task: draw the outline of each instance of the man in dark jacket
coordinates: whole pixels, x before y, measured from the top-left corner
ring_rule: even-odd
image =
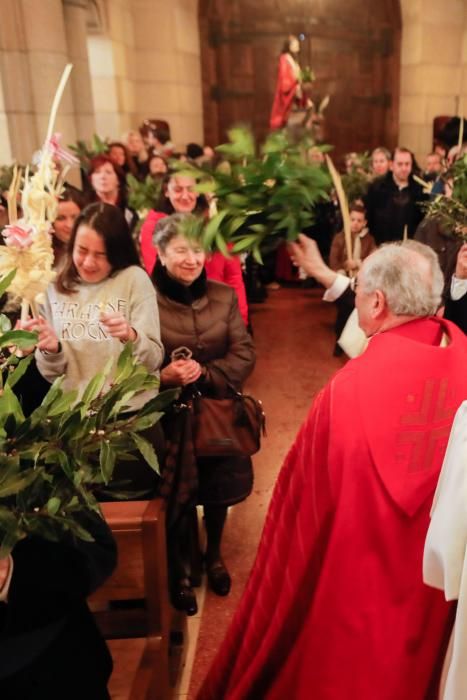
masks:
[[[440,266],[446,281],[450,281],[455,265],[455,259],[462,242],[457,236],[453,235],[451,230],[437,217],[426,216],[417,228],[414,239],[429,246],[437,253]]]
[[[412,153],[404,148],[396,148],[393,157],[391,170],[384,176],[376,179],[370,184],[365,200],[367,214],[368,226],[378,245],[403,238],[405,226],[407,226],[408,237],[413,237],[416,229],[423,217],[423,212],[420,205],[426,198],[420,185],[415,182],[412,175],[413,160]]]

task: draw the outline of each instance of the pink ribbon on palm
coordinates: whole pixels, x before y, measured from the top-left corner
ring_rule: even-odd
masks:
[[[51,152],[54,159],[59,159],[71,165],[75,165],[79,164],[79,159],[67,150],[60,145],[61,135],[60,133],[56,133],[51,136],[51,138],[46,142],[45,147]]]
[[[24,227],[17,223],[5,226],[2,235],[5,240],[6,246],[21,249],[25,249],[30,247],[32,243],[35,230],[33,226],[24,226]]]

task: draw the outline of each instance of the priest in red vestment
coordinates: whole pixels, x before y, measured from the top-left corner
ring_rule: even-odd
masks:
[[[444,655],[452,625],[452,603],[446,603],[442,592],[423,585],[422,562],[430,509],[454,414],[467,394],[467,339],[456,326],[434,315],[440,304],[444,281],[434,253],[427,247],[411,241],[384,246],[366,259],[358,275],[356,297],[360,325],[370,339],[367,351],[341,369],[317,397],[284,463],[271,502],[257,556],[246,590],[225,640],[201,690],[198,700],[435,700]],[[306,268],[297,245],[294,258]]]

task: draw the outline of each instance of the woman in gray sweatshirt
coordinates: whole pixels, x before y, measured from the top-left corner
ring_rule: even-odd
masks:
[[[105,367],[110,358],[114,363],[107,382],[111,382],[124,343],[131,342],[135,359],[144,365],[152,373],[157,373],[164,357],[160,335],[159,318],[156,294],[149,277],[141,267],[125,218],[117,207],[102,203],[88,205],[76,219],[69,244],[69,251],[55,283],[49,286],[39,317],[22,326],[38,332],[36,359],[39,371],[50,382],[60,375],[64,375],[63,389],[77,389],[80,397],[91,378]],[[129,404],[129,410],[137,410],[156,394],[156,390],[151,390],[134,398]]]

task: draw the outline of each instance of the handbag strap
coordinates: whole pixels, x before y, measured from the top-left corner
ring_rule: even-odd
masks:
[[[236,389],[234,385],[230,381],[225,371],[217,365],[212,365],[211,367],[218,371],[224,378],[228,387],[233,393],[233,397],[244,402],[247,400],[254,404],[255,409],[262,434],[266,436],[266,416],[261,401]]]
[[[239,397],[243,396],[242,392],[237,389],[233,384],[225,371],[220,367],[214,364],[210,366],[211,371],[213,369],[220,373],[225,381],[227,386],[231,391],[235,395]]]

